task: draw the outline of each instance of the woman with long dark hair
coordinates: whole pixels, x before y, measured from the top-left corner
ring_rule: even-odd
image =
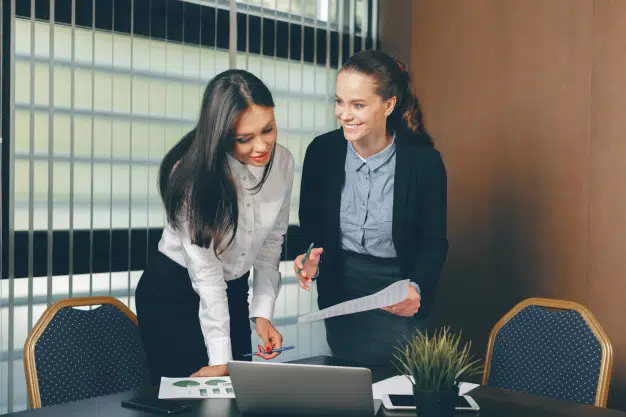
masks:
[[[167,223],[155,254],[150,260],[137,286],[136,301],[139,323],[153,382],[157,384],[162,376],[227,376],[226,364],[231,359],[244,360],[243,355],[251,351],[250,320],[254,320],[257,333],[264,343],[258,347],[260,357],[271,359],[278,353],[267,353],[282,346],[282,337],[271,323],[275,301],[281,286],[281,278],[278,268],[283,237],[287,229],[294,164],[291,152],[277,143],[277,132],[272,94],[260,79],[245,70],[228,70],[218,75],[209,82],[204,94],[197,125],[164,156],[159,173],[159,186],[167,217]],[[249,270],[254,267],[252,301],[248,306]]]
[[[413,90],[408,68],[401,62],[380,51],[362,51],[349,58],[337,75],[335,112],[341,128],[315,138],[307,149],[303,167],[299,212],[301,229],[306,240],[316,244],[302,269],[302,254],[293,262],[301,287],[308,290],[312,280],[317,277],[318,303],[321,308],[374,293],[399,280],[409,279],[408,298],[398,304],[381,309],[327,319],[325,323],[327,339],[334,356],[349,358],[368,365],[390,365],[395,346],[414,333],[427,327],[424,320],[433,302],[441,269],[447,255],[446,220],[446,172],[441,158],[424,126],[418,100]]]

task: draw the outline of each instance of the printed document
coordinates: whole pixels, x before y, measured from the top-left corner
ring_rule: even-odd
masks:
[[[161,380],[158,399],[193,399],[216,398],[235,398],[235,394],[232,385],[230,377],[208,377],[200,378],[196,377],[180,378],[174,378],[162,377]]]
[[[308,323],[333,317],[361,312],[390,306],[406,299],[408,296],[409,278],[405,280],[399,281],[374,294],[337,304],[328,308],[302,316],[298,317],[298,324]]]

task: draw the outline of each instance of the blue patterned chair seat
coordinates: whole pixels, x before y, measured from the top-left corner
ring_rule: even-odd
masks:
[[[510,390],[523,392],[591,405],[601,405],[596,402],[601,382],[601,371],[603,367],[603,345],[580,312],[570,309],[554,311],[537,305],[530,305],[525,307],[502,325],[493,338],[492,351],[486,385]]]
[[[56,312],[35,343],[34,348],[34,362],[41,407],[45,406],[130,390],[150,384],[147,363],[142,343],[137,326],[126,314],[113,304],[104,304],[91,310],[82,310],[65,306]]]

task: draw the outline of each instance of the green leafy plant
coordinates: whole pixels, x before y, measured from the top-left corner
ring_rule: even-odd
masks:
[[[474,360],[471,350],[471,341],[461,345],[461,334],[455,334],[450,332],[449,328],[445,327],[437,330],[430,337],[428,332],[418,333],[411,338],[405,338],[405,342],[395,348],[393,364],[401,375],[407,375],[416,389],[424,391],[430,391],[439,392],[454,389],[457,385],[460,377],[467,378],[481,373],[482,367],[479,360]]]

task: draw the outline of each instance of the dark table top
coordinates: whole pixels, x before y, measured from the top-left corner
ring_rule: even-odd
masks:
[[[605,409],[542,397],[481,386],[472,391],[470,395],[475,399],[481,408],[479,413],[471,412],[461,412],[458,416],[495,417],[554,417],[558,416],[581,417],[626,417],[626,412]],[[80,416],[117,417],[147,417],[154,414],[121,407],[121,401],[129,399],[135,395],[157,395],[159,387],[146,387],[132,391],[47,407],[9,414],[6,416],[33,417],[76,417]],[[206,400],[180,400],[180,402],[193,406],[191,411],[179,415],[182,417],[197,417],[201,416],[222,417],[236,417],[241,416],[233,399],[208,399]],[[346,361],[323,356],[294,361],[298,363],[325,365],[350,366],[355,365]],[[388,371],[372,368],[372,374],[374,382],[393,376]],[[390,412],[381,407],[377,416],[415,416],[415,412]]]

